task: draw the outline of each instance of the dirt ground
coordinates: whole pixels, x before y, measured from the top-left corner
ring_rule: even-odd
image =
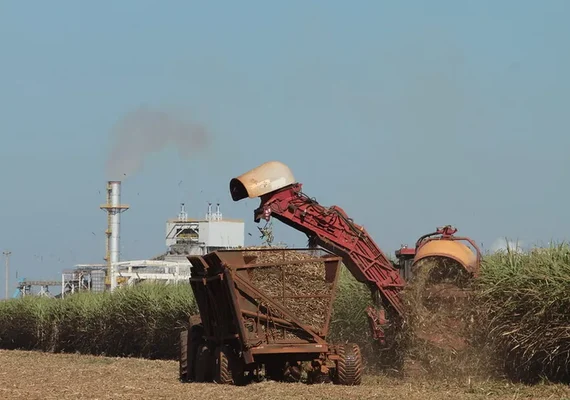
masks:
[[[453,382],[418,380],[401,380],[380,376],[367,376],[360,387],[341,387],[330,384],[309,386],[304,384],[288,384],[269,382],[255,383],[245,387],[224,386],[213,384],[183,384],[178,381],[178,363],[170,361],[155,361],[136,359],[109,358],[79,355],[68,355],[18,351],[0,351],[0,399],[198,399],[305,399],[447,399],[570,399],[570,388],[562,385],[542,385],[531,387],[500,382]]]

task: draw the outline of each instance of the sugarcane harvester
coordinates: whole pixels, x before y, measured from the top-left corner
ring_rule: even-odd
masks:
[[[366,310],[374,341],[382,347],[387,346],[387,328],[394,326],[401,322],[405,316],[404,305],[399,295],[409,280],[413,279],[414,273],[430,260],[440,264],[457,275],[469,278],[474,277],[478,274],[481,256],[480,250],[472,240],[466,237],[455,236],[456,229],[450,226],[445,226],[419,238],[414,248],[403,247],[396,252],[397,261],[393,262],[386,256],[364,228],[356,223],[338,206],[324,207],[302,191],[302,184],[296,181],[290,169],[284,164],[273,160],[263,164],[231,180],[230,185],[231,196],[235,202],[247,198],[261,198],[261,204],[254,212],[254,222],[267,221],[272,217],[293,228],[306,234],[312,246],[319,246],[341,257],[345,266],[358,281],[367,284],[371,291],[375,306],[371,306]],[[471,245],[472,249],[462,242],[466,242]]]
[[[478,274],[480,251],[472,240],[454,235],[456,230],[448,225],[419,238],[414,248],[403,247],[396,251],[397,261],[393,262],[385,255],[363,227],[354,223],[339,206],[325,207],[302,192],[302,188],[286,165],[273,160],[229,181],[233,201],[259,197],[262,203],[254,212],[254,221],[276,219],[306,234],[309,239],[309,249],[281,249],[277,248],[218,250],[205,255],[194,255],[187,257],[191,264],[190,284],[200,313],[189,320],[189,327],[180,333],[180,380],[188,382],[209,382],[243,384],[263,369],[266,377],[276,380],[301,380],[302,368],[307,372],[307,382],[331,381],[343,385],[359,385],[362,378],[362,358],[359,346],[353,343],[333,344],[327,340],[340,267],[343,263],[357,280],[369,285],[374,305],[367,308],[367,314],[375,343],[390,357],[391,350],[399,350],[392,333],[397,331],[406,314],[401,292],[418,273],[433,270],[423,266],[435,264],[442,267],[434,269],[441,280],[446,274],[470,278]],[[468,242],[474,250],[465,245],[462,241]]]

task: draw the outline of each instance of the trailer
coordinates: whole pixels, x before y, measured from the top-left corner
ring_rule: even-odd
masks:
[[[341,258],[323,249],[268,249],[219,250],[202,256],[188,256],[192,265],[190,283],[199,311],[199,317],[191,318],[189,328],[180,333],[180,380],[187,382],[210,382],[241,385],[261,376],[278,381],[296,381],[305,380],[309,383],[331,382],[343,385],[360,385],[362,376],[362,357],[357,344],[332,344],[327,341],[333,304],[337,290],[341,262]]]

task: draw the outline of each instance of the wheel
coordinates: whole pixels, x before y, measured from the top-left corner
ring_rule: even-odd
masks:
[[[227,346],[223,346],[216,349],[215,358],[215,375],[214,382],[221,384],[229,384],[233,383],[232,375],[230,367],[230,363],[228,354],[229,352]]]
[[[213,360],[211,349],[203,342],[198,346],[198,348],[195,360],[196,360],[194,368],[195,380],[197,382],[212,382],[214,379],[213,369],[214,365]]]
[[[340,357],[336,364],[336,370],[334,378],[334,383],[340,385],[345,385],[349,386],[356,385],[360,385],[362,380],[362,359],[359,346],[355,344],[345,344],[347,345],[342,345],[337,348],[337,352]]]
[[[179,347],[179,377],[180,381],[185,382],[190,381],[188,366],[189,351],[188,344],[188,332],[189,331],[185,330],[180,332]]]
[[[233,350],[231,346],[225,345],[216,348],[215,359],[215,367],[214,382],[221,384],[232,384],[240,386],[246,384],[246,380],[244,374],[244,366],[243,361]]]
[[[204,330],[202,325],[192,325],[190,329],[189,333],[187,333],[188,337],[187,344],[188,349],[187,356],[187,380],[192,381],[196,380],[196,373],[197,357],[200,346],[205,344],[203,338]]]
[[[284,381],[293,383],[300,381],[302,376],[302,366],[301,362],[297,361],[289,361],[285,364],[284,377]]]

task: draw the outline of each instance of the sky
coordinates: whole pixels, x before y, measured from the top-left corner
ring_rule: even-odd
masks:
[[[105,202],[105,181],[124,168],[122,201],[132,207],[122,215],[121,259],[142,259],[164,252],[165,220],[176,216],[183,201],[191,217],[201,217],[207,210],[207,202],[220,202],[224,217],[245,219],[247,245],[260,242],[252,214],[260,201],[255,198],[233,203],[229,194],[230,179],[266,161],[279,160],[290,167],[306,193],[324,205],[338,205],[367,230],[387,254],[405,243],[412,245],[419,236],[450,223],[489,251],[504,237],[530,245],[567,240],[569,181],[570,49],[570,1],[358,1],[217,2],[125,0],[118,2],[0,0],[0,175],[4,187],[0,199],[0,248],[11,251],[11,292],[18,278],[60,279],[61,270],[77,263],[101,263],[104,258],[106,218],[99,206]],[[275,222],[275,240],[302,247],[307,242],[303,235]],[[132,136],[129,126],[144,126]]]

